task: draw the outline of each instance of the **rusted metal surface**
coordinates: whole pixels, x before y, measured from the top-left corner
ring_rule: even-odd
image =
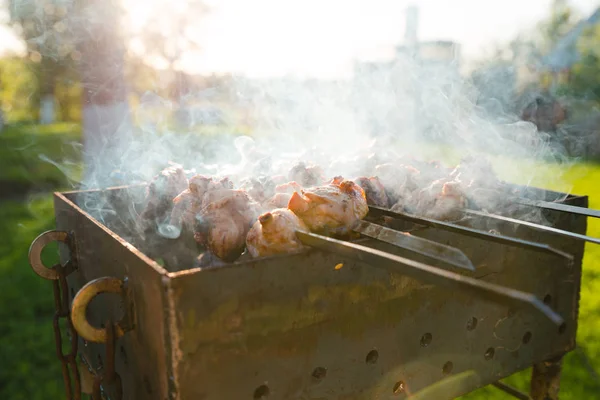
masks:
[[[439,269],[428,265],[354,243],[350,243],[307,232],[297,232],[298,237],[305,245],[360,261],[375,268],[381,268],[413,278],[425,284],[433,284],[463,291],[470,295],[483,299],[517,307],[528,307],[532,311],[538,312],[546,317],[556,325],[560,327],[564,322],[563,318],[540,300],[532,294],[519,291]]]
[[[562,355],[549,360],[539,363],[537,363],[533,366],[531,380],[531,390],[530,395],[533,400],[559,400],[560,377],[562,366]]]
[[[75,193],[65,194],[55,193],[55,209],[57,229],[74,232],[74,241],[78,249],[79,268],[68,277],[71,299],[88,282],[101,277],[110,276],[123,280],[129,276],[127,301],[124,305],[116,295],[100,296],[90,302],[87,313],[89,322],[95,326],[102,326],[109,319],[118,320],[124,306],[130,310],[133,326],[140,326],[119,339],[115,357],[115,369],[123,381],[123,399],[161,399],[170,398],[170,353],[168,334],[168,315],[165,311],[165,287],[163,283],[166,271],[123,239],[95,220],[73,203],[81,194]],[[80,337],[79,352],[95,371],[101,371],[106,363],[106,349],[104,345],[85,341]],[[109,221],[107,215],[105,221],[115,227],[124,238],[132,235],[128,230],[131,221],[119,217]],[[115,201],[131,202],[126,191],[114,197]],[[128,204],[122,204],[124,210],[128,210]],[[63,253],[61,259],[68,256]],[[105,200],[112,201],[110,196]]]
[[[78,250],[78,270],[69,275],[69,285],[75,292],[89,281],[105,276],[128,280],[127,308],[132,310],[134,329],[120,338],[115,353],[115,370],[123,381],[123,399],[255,399],[267,394],[270,400],[376,399],[404,397],[450,399],[574,349],[584,242],[529,228],[487,218],[467,218],[460,224],[486,233],[493,229],[505,237],[542,244],[574,256],[571,260],[553,253],[429,227],[413,231],[415,235],[462,250],[477,268],[474,273],[457,268],[457,274],[536,295],[566,320],[559,328],[538,313],[495,302],[483,301],[463,291],[422,283],[409,277],[347,257],[316,250],[237,263],[219,268],[169,273],[128,243],[136,243],[131,221],[123,216],[104,216],[103,220],[114,232],[95,221],[64,195],[57,194],[55,204],[58,229],[73,232]],[[119,304],[106,295],[91,301],[87,317],[95,327],[110,318],[118,320]],[[585,234],[587,221],[581,216],[550,211],[547,216],[555,227]],[[106,347],[89,342],[79,348],[94,369],[106,364]],[[107,201],[123,202],[122,207],[130,207],[138,196],[123,188],[110,193]],[[403,257],[410,253],[383,242],[364,240],[362,244]],[[567,198],[572,205],[587,207],[587,198]],[[414,255],[413,260],[426,262],[425,257]],[[68,198],[76,200],[79,194],[71,194]]]

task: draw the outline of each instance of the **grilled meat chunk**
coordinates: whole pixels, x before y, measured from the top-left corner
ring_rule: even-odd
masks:
[[[149,230],[154,231],[158,225],[163,223],[170,213],[173,206],[172,201],[179,193],[187,188],[188,184],[188,180],[182,167],[177,165],[173,165],[162,170],[159,174],[155,176],[147,187],[146,196],[146,205],[140,215],[140,221],[142,229],[145,232]]]
[[[311,231],[338,234],[346,234],[357,220],[364,218],[368,212],[368,207],[365,194],[362,188],[350,180],[344,180],[339,183],[333,183],[304,190],[300,194],[295,191],[288,204],[288,208],[301,218]]]
[[[225,189],[217,192],[218,196],[206,199],[212,192],[205,194],[204,205],[197,217],[196,227],[194,237],[201,244],[205,245],[211,252],[224,261],[229,262],[235,261],[244,251],[247,233],[260,213],[260,206],[250,198],[248,194],[242,190]]]
[[[420,171],[409,165],[404,165],[382,164],[375,168],[376,174],[379,180],[384,187],[388,198],[388,202],[394,204],[400,201],[408,201],[408,199],[412,198],[414,193],[419,187],[422,180]]]
[[[392,207],[392,211],[404,212],[429,218],[440,220],[459,220],[462,216],[462,211],[466,206],[466,198],[461,189],[460,182],[446,180],[442,179],[434,182],[428,187],[417,192],[411,197],[407,199],[402,199]]]
[[[385,208],[389,208],[389,200],[384,187],[378,177],[360,177],[355,179],[354,178],[354,182],[360,186],[364,190],[366,197],[368,205],[372,205]]]
[[[304,187],[309,187],[322,184],[326,181],[323,170],[318,166],[311,165],[307,166],[304,162],[300,162],[293,166],[290,170],[288,176],[289,180],[297,182]]]
[[[296,236],[296,230],[308,230],[304,222],[289,209],[279,208],[263,214],[262,214],[254,224],[247,235],[246,242],[247,248],[252,257],[271,256],[269,255],[283,254],[302,249],[303,246]]]
[[[191,229],[194,227],[196,215],[200,212],[204,205],[205,197],[210,193],[218,192],[223,190],[232,189],[233,185],[229,179],[225,178],[218,180],[214,178],[201,175],[196,175],[189,179],[188,188],[179,193],[173,200],[174,206],[171,214],[170,225],[174,227],[182,228],[182,226]]]
[[[294,192],[300,193],[302,191],[302,187],[296,182],[292,181],[284,184],[277,185],[275,189],[275,194],[269,199],[262,203],[265,210],[268,211],[278,208],[286,208]]]
[[[246,190],[252,199],[260,203],[265,202],[275,194],[276,185],[273,180],[267,177],[262,177],[260,178],[251,178],[244,180],[241,184],[240,188]]]

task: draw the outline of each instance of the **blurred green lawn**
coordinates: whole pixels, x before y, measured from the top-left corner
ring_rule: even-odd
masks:
[[[34,125],[12,126],[0,133],[0,193],[5,200],[0,200],[0,335],[2,342],[0,349],[0,399],[64,399],[59,364],[55,356],[52,322],[53,306],[51,284],[37,277],[28,266],[27,252],[32,240],[41,232],[53,228],[54,218],[51,196],[43,191],[53,188],[66,188],[78,172],[76,143],[79,137],[79,126],[59,124],[41,127]],[[600,326],[600,247],[587,244],[584,262],[578,344],[584,349],[590,362],[579,352],[573,352],[566,357],[561,388],[561,399],[590,399],[599,397],[600,387],[589,368],[600,371],[600,335],[596,332]],[[535,166],[536,176],[531,184],[590,196],[590,207],[600,208],[600,165],[578,164],[566,169],[551,165]],[[511,397],[494,388],[485,388],[463,397],[470,399],[507,399]],[[499,174],[514,181],[514,161],[497,159],[495,163]],[[509,378],[505,381],[527,391],[529,379],[529,370]],[[600,220],[589,220],[588,234],[600,237]],[[51,250],[43,252],[46,265],[50,265],[58,258]],[[7,198],[7,190],[19,189],[23,199]],[[63,171],[41,158],[40,154],[58,162]]]

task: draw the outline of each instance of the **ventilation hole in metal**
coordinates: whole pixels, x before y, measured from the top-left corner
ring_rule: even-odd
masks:
[[[442,371],[444,375],[445,373],[446,375],[451,373],[453,369],[453,364],[450,360],[443,365]]]
[[[268,386],[266,385],[260,385],[254,392],[253,400],[254,399],[255,400],[266,399],[270,394],[270,390]]]
[[[432,334],[430,333],[425,333],[421,338],[420,343],[421,347],[426,347],[430,345],[432,341]]]
[[[378,360],[379,355],[377,350],[371,350],[367,355],[365,360],[367,364],[375,364]]]
[[[567,326],[566,323],[562,323],[559,328],[559,334],[563,334],[566,330]]]
[[[322,367],[316,367],[313,371],[311,375],[316,381],[320,381],[324,379],[326,377],[327,373],[327,369]]]
[[[474,330],[477,326],[478,322],[477,318],[473,317],[467,321],[467,325],[466,326],[468,331],[470,331]]]
[[[524,334],[524,335],[522,339],[522,343],[524,344],[528,344],[531,340],[532,336],[532,333],[528,331]]]
[[[405,389],[405,385],[403,381],[399,381],[395,383],[393,389],[393,394],[399,394],[404,393]]]
[[[495,349],[491,347],[489,348],[488,348],[484,354],[484,358],[487,360],[491,360],[494,356],[495,352]]]
[[[552,301],[552,296],[549,294],[548,294],[544,297],[543,301],[546,305],[550,305]]]

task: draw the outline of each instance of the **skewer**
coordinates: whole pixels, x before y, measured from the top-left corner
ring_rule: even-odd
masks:
[[[553,254],[567,259],[573,261],[572,255],[552,247],[546,244],[538,243],[516,238],[494,234],[471,228],[454,224],[406,214],[397,212],[382,208],[373,206],[369,206],[369,212],[378,215],[382,215],[414,222],[419,224],[452,232],[499,243],[523,248],[545,253]]]
[[[442,262],[460,268],[472,271],[475,271],[475,267],[467,256],[459,249],[406,233],[387,228],[379,225],[362,220],[359,220],[353,228],[354,231],[366,236],[410,251]]]
[[[464,210],[467,214],[490,218],[504,221],[526,226],[531,227],[538,230],[550,232],[558,234],[562,236],[580,240],[585,241],[596,244],[600,244],[600,239],[568,231],[555,228],[534,223],[494,214],[490,214],[478,211],[472,210]]]
[[[542,301],[532,294],[516,290],[465,276],[438,268],[412,260],[353,243],[338,240],[312,233],[296,231],[297,236],[305,245],[322,250],[339,254],[360,261],[368,263],[373,266],[395,271],[412,278],[432,284],[443,285],[456,289],[469,291],[473,294],[497,303],[509,303],[519,306],[527,306],[542,314],[559,327],[564,323],[563,318]]]
[[[514,200],[520,204],[533,206],[542,208],[552,210],[575,214],[595,218],[600,218],[600,210],[586,208],[559,203],[544,201],[533,200],[518,198]]]

